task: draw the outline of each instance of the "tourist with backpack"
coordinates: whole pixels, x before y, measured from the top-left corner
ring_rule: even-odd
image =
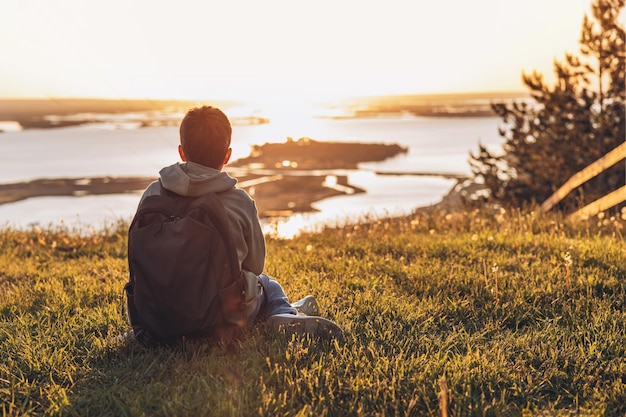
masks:
[[[244,190],[236,187],[237,180],[221,170],[230,159],[232,128],[226,115],[216,107],[204,106],[189,110],[181,122],[179,152],[182,162],[162,168],[158,180],[149,185],[142,196],[129,230],[128,257],[130,276],[125,288],[128,318],[136,338],[143,344],[175,343],[184,338],[203,338],[215,340],[231,340],[243,327],[262,320],[269,330],[314,336],[342,338],[342,330],[333,321],[317,316],[319,309],[312,295],[292,304],[277,281],[263,273],[266,253],[265,240],[260,226],[255,202]]]

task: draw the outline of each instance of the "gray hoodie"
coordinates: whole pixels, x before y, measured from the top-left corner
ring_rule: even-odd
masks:
[[[259,222],[257,209],[255,203],[243,189],[235,188],[237,180],[224,172],[192,162],[185,162],[165,167],[160,172],[160,180],[163,187],[179,195],[196,197],[208,192],[217,192],[225,207],[230,219],[231,236],[236,247],[240,264],[242,269],[251,280],[250,271],[256,276],[263,272],[266,252],[264,237]],[[161,190],[158,180],[148,186],[142,197],[159,194]]]

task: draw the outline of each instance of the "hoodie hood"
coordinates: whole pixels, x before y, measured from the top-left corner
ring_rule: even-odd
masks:
[[[230,177],[227,173],[192,162],[187,162],[183,163],[179,163],[165,167],[159,172],[161,182],[164,188],[169,190],[177,194],[185,196],[197,197],[210,192],[223,192],[234,188],[237,182],[235,178]]]

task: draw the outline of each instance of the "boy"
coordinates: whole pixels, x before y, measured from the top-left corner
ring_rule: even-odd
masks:
[[[221,170],[229,161],[232,151],[231,145],[232,128],[227,116],[219,109],[209,106],[203,106],[189,110],[180,124],[180,144],[177,149],[183,162],[163,168],[160,172],[160,179],[149,185],[142,196],[142,200],[151,195],[165,194],[168,190],[182,196],[198,197],[210,192],[217,193],[225,208],[228,217],[231,235],[246,284],[246,302],[252,302],[252,306],[248,312],[248,324],[258,320],[264,320],[268,328],[274,330],[283,330],[288,333],[307,334],[318,336],[342,337],[342,330],[333,322],[327,319],[315,316],[319,311],[314,296],[308,296],[296,303],[290,304],[281,286],[277,281],[263,273],[266,252],[265,241],[259,222],[255,201],[242,189],[235,188],[237,180]]]

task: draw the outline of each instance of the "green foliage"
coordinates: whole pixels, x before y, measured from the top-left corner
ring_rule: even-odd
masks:
[[[242,339],[230,345],[205,345],[191,342],[178,349],[144,349],[124,334],[130,330],[124,319],[122,289],[127,277],[125,229],[80,237],[60,231],[0,231],[0,408],[2,415],[263,416],[366,416],[442,415],[442,406],[452,415],[623,415],[626,411],[626,269],[623,218],[597,218],[573,225],[557,217],[543,217],[531,212],[474,213],[423,213],[404,218],[378,220],[287,240],[269,239],[267,273],[277,277],[293,300],[310,293],[316,295],[324,313],[343,327],[347,337],[343,344],[277,336],[266,332],[261,324],[250,328]]]
[[[554,62],[556,80],[553,86],[547,86],[541,73],[523,74],[523,81],[530,91],[532,102],[496,103],[492,107],[505,123],[500,133],[506,141],[503,146],[504,154],[496,155],[481,144],[477,153],[471,155],[472,170],[475,176],[483,179],[492,200],[511,205],[544,201],[573,175],[592,163],[623,142],[626,136],[625,77],[625,31],[618,21],[619,12],[624,6],[624,0],[597,0],[592,4],[593,20],[584,16],[580,41],[582,58],[566,53],[565,62]],[[591,202],[624,184],[625,161],[623,161],[582,186],[560,205],[563,210],[572,210]]]

